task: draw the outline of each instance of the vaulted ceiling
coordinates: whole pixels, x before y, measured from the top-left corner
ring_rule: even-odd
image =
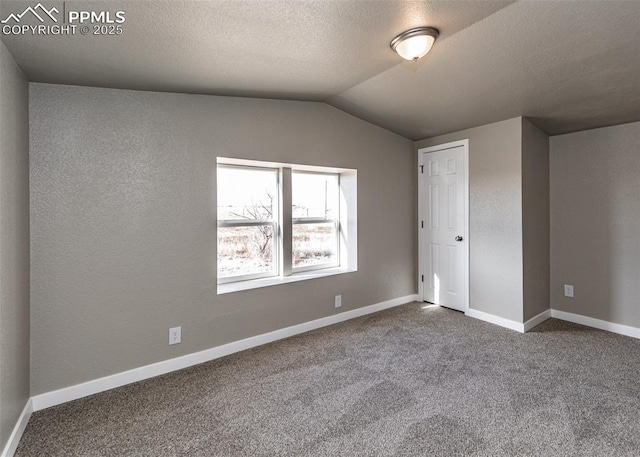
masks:
[[[640,1],[559,1],[555,2],[334,0],[86,1],[42,1],[43,5],[61,10],[124,11],[126,16],[122,35],[110,36],[23,36],[2,35],[2,40],[30,80],[40,82],[176,92],[324,101],[359,117],[415,140],[521,115],[529,117],[550,135],[640,120]],[[441,35],[431,52],[417,63],[403,61],[389,49],[389,41],[407,28],[425,25],[439,28]],[[3,1],[0,5],[1,19],[35,5],[38,1]],[[24,23],[37,23],[37,19],[25,16]]]

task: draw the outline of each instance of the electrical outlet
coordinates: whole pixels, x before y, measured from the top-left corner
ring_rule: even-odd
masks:
[[[335,296],[335,300],[334,302],[335,308],[338,308],[342,306],[342,295],[337,295]]]
[[[169,345],[172,345],[181,343],[181,327],[175,327],[169,329]]]
[[[572,285],[565,284],[564,287],[564,296],[567,297],[573,298],[574,296],[574,286]]]

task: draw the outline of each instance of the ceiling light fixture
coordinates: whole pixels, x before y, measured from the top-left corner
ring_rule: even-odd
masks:
[[[429,27],[421,27],[408,30],[398,35],[391,41],[390,45],[393,50],[404,59],[416,61],[428,53],[438,37],[440,32],[437,29]]]

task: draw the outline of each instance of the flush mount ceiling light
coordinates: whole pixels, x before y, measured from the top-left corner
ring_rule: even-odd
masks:
[[[429,27],[420,27],[408,30],[398,35],[391,41],[390,45],[393,50],[404,59],[416,61],[428,53],[439,35],[439,30]]]

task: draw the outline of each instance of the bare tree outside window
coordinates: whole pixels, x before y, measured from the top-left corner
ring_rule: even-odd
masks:
[[[276,275],[276,266],[274,251],[274,238],[277,233],[276,218],[277,170],[245,167],[219,166],[217,175],[218,181],[218,278],[236,277],[240,279]]]
[[[247,166],[219,164],[217,174],[217,200],[218,236],[217,263],[218,279],[222,282],[232,282],[278,275],[278,260],[282,255],[290,256],[293,272],[332,267],[339,265],[339,175],[334,173],[312,172],[292,170],[290,176],[292,206],[291,218],[282,230],[291,232],[292,241],[291,250],[285,253],[279,253],[278,235],[281,231],[277,224],[281,217],[278,179],[283,179],[279,168],[266,168]]]
[[[268,189],[265,189],[266,196],[265,201],[254,201],[252,198],[252,204],[248,206],[243,206],[243,213],[230,212],[229,214],[239,219],[254,220],[273,220],[273,212],[274,196],[270,193]],[[258,248],[261,256],[264,259],[272,257],[272,252],[273,238],[274,234],[271,226],[256,226],[257,233],[255,233],[251,240]]]

